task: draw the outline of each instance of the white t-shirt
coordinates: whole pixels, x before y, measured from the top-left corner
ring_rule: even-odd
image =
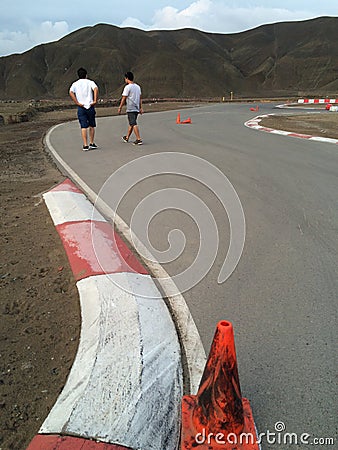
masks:
[[[141,89],[139,85],[135,83],[130,83],[125,86],[122,95],[127,97],[126,102],[126,111],[129,112],[139,112],[140,110],[140,105]]]
[[[86,109],[89,109],[94,97],[93,96],[93,92],[96,87],[97,89],[97,86],[95,82],[89,79],[85,78],[86,79],[80,79],[73,83],[70,88],[70,91],[74,93],[79,103],[83,104]]]

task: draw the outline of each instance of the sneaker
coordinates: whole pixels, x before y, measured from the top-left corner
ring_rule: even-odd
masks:
[[[89,143],[89,147],[90,151],[92,149],[97,149],[98,147],[95,143],[91,143],[90,145]]]
[[[83,146],[82,150],[84,151],[88,151],[89,150],[89,146],[87,145],[88,146]]]
[[[124,136],[121,138],[123,142],[128,143],[128,141],[127,136]]]
[[[143,144],[142,140],[137,140],[133,142],[133,145],[142,145]]]

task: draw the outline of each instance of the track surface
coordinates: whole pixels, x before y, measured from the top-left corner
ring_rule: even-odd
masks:
[[[335,437],[334,369],[336,332],[337,254],[337,192],[338,150],[336,145],[264,133],[246,128],[242,124],[255,115],[248,105],[222,104],[199,107],[181,112],[181,118],[191,117],[192,125],[176,125],[177,111],[143,115],[139,120],[144,146],[134,146],[121,142],[120,138],[126,131],[126,116],[99,119],[96,138],[100,150],[81,152],[80,131],[76,121],[58,126],[50,135],[50,143],[66,163],[97,193],[101,192],[109,204],[109,191],[114,192],[114,183],[110,177],[118,168],[142,156],[166,152],[179,152],[197,156],[211,163],[223,172],[236,190],[243,207],[246,223],[246,239],[243,254],[235,271],[225,283],[218,284],[217,279],[229,245],[229,223],[225,212],[216,196],[201,184],[185,177],[170,175],[154,176],[136,185],[121,202],[118,213],[128,223],[141,200],[155,190],[173,187],[191,191],[208,206],[217,224],[220,242],[217,256],[209,273],[196,285],[184,294],[207,353],[218,321],[224,319],[233,322],[242,394],[250,400],[259,433],[275,432],[275,422],[283,422],[288,433],[308,433],[312,437]],[[186,238],[186,248],[178,259],[163,265],[172,277],[191,264],[196,255],[199,241],[198,228],[186,214],[170,209],[157,215],[148,227],[152,246],[163,251],[168,247],[168,233],[175,228],[182,229]],[[260,105],[259,114],[280,113],[270,105]],[[263,440],[262,449],[272,449],[276,446]],[[282,448],[306,448],[301,445],[283,445]],[[137,180],[139,173],[134,169],[129,175]]]

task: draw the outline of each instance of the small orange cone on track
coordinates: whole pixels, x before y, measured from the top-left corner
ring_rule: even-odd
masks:
[[[182,403],[182,419],[181,450],[192,450],[197,448],[201,450],[259,450],[255,427],[249,401],[241,396],[232,323],[226,321],[222,321],[218,323],[208,359],[200,384],[197,395],[184,396]]]
[[[181,121],[181,117],[179,112],[177,115],[176,122],[176,124],[191,124],[192,122],[190,117],[185,120]]]
[[[251,111],[258,111],[259,109],[258,104],[255,108],[251,107],[250,110]]]

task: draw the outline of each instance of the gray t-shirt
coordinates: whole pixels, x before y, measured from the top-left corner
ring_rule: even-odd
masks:
[[[141,89],[139,85],[135,83],[130,83],[125,86],[122,95],[123,96],[127,97],[126,102],[126,111],[129,112],[138,112],[140,111],[140,107]]]

